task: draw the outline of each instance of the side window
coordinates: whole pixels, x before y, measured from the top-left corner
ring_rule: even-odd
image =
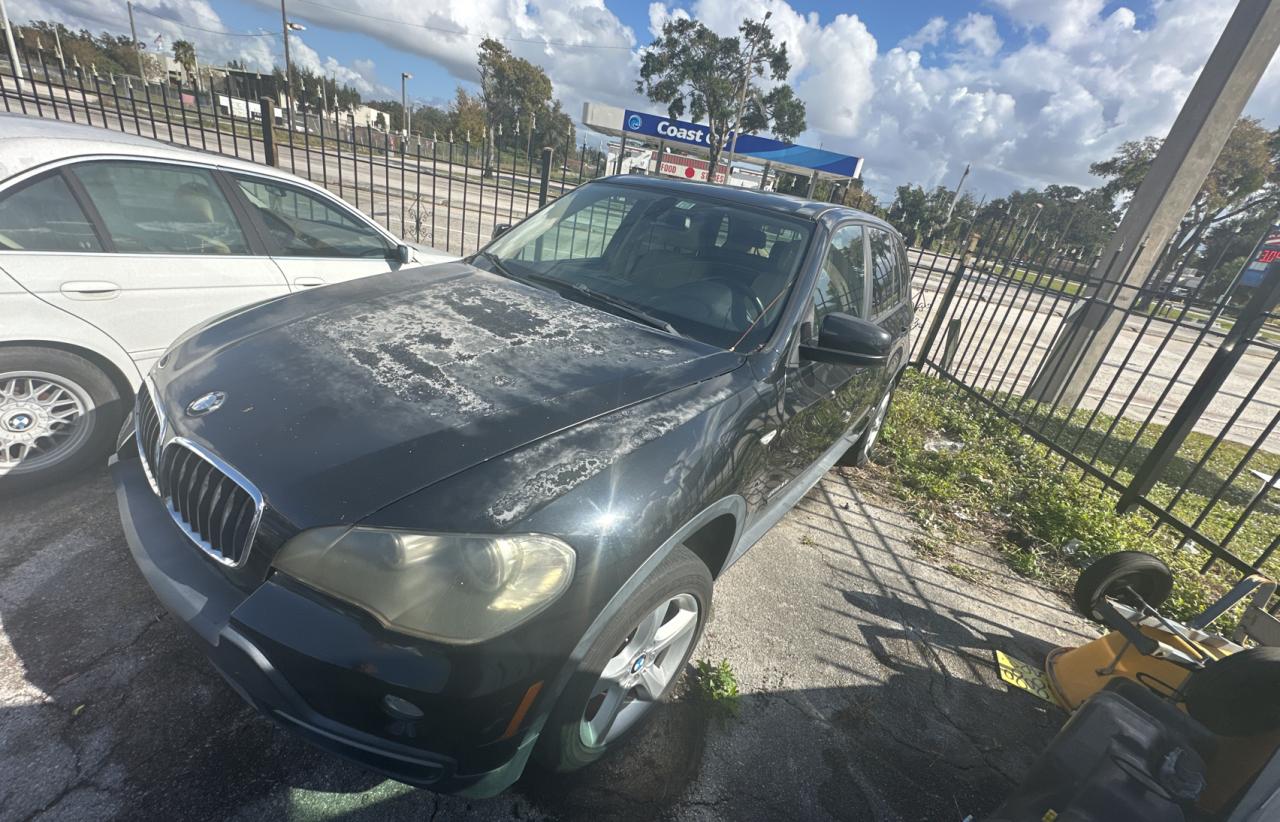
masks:
[[[861,317],[865,284],[865,264],[863,246],[863,227],[859,225],[849,225],[837,229],[833,235],[825,258],[819,271],[813,296],[815,309],[815,327],[827,313],[839,312]]]
[[[275,253],[281,256],[302,257],[373,258],[386,256],[391,250],[391,244],[382,234],[321,196],[291,186],[260,178],[238,176],[234,177],[250,205],[258,213],[275,245]]]
[[[886,232],[875,229],[870,229],[870,248],[872,268],[872,298],[871,316],[876,316],[896,306],[901,294],[901,281],[898,258],[891,236]]]
[[[103,249],[89,221],[60,175],[55,174],[19,188],[0,197],[0,251],[96,252]]]
[[[897,251],[897,256],[900,274],[902,294],[902,298],[904,302],[909,303],[913,302],[912,283],[913,285],[913,272],[908,260],[904,246],[901,242],[895,240],[894,245]]]
[[[208,170],[192,167],[123,161],[119,162],[92,162],[74,167],[74,174],[80,180],[101,217],[116,251],[121,253],[227,255],[249,253],[248,244],[230,206]]]

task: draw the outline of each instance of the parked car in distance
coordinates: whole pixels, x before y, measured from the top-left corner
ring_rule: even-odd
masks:
[[[180,333],[209,317],[297,291],[420,264],[457,259],[426,248],[409,246],[325,190],[277,169],[98,128],[0,113],[0,318],[0,489],[21,488],[70,476],[107,455],[144,372]]]
[[[583,767],[621,740],[672,687],[691,655],[711,610],[712,583],[835,464],[861,464],[874,445],[907,353],[912,310],[903,241],[887,223],[852,209],[753,191],[647,177],[620,176],[585,184],[527,218],[465,261],[397,272],[266,303],[191,331],[157,361],[122,437],[112,469],[125,533],[137,564],[162,602],[189,625],[214,664],[249,702],[313,742],[400,780],[440,790],[490,796],[516,780],[531,756],[557,771]]]

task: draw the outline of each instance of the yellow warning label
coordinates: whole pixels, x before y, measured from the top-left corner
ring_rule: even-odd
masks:
[[[1009,685],[1028,692],[1052,704],[1057,704],[1049,689],[1046,675],[1044,671],[1019,660],[1013,659],[997,649],[995,656],[1001,679]]]

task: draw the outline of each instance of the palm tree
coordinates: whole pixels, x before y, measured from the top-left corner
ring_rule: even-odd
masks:
[[[198,84],[195,73],[197,64],[196,54],[194,44],[186,40],[177,40],[172,44],[172,49],[175,60],[182,66],[186,75]]]

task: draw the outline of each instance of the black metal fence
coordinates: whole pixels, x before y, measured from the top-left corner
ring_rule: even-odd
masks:
[[[955,226],[932,251],[913,251],[918,311],[914,356],[917,367],[945,378],[1011,420],[1116,497],[1120,510],[1144,509],[1156,530],[1167,529],[1188,549],[1203,552],[1205,570],[1219,560],[1244,573],[1268,563],[1280,545],[1280,357],[1280,264],[1273,264],[1260,286],[1246,287],[1236,278],[1227,292],[1211,300],[1203,293],[1212,271],[1194,289],[1175,289],[1154,271],[1142,279],[1121,268],[1119,253],[1104,261],[1092,250],[1066,247],[1053,237],[1029,232],[1027,216],[1007,215],[980,226]],[[1048,355],[1076,335],[1090,334],[1078,320],[1087,309],[1113,313],[1104,327],[1106,355],[1092,367],[1087,360],[1061,361]],[[1054,367],[1085,388],[1077,393],[1048,394],[1032,388]],[[1111,300],[1102,301],[1108,284],[1117,289]]]
[[[606,171],[604,155],[566,140],[562,146],[540,146],[517,135],[491,143],[441,140],[418,135],[406,136],[355,123],[350,111],[306,112],[289,119],[268,100],[246,100],[236,96],[230,77],[195,90],[139,81],[138,77],[105,76],[38,58],[33,64],[27,53],[19,76],[7,62],[0,62],[0,103],[4,111],[87,124],[279,167],[329,189],[403,239],[463,256],[478,249],[492,234],[496,225],[517,223],[543,203]]]

